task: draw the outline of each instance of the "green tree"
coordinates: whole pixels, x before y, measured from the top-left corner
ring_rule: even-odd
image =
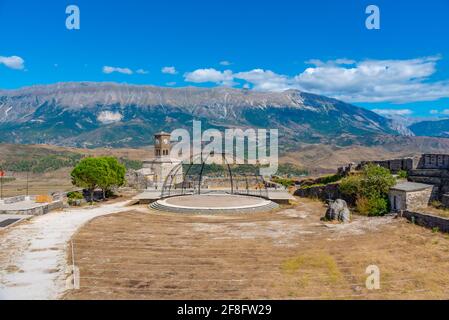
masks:
[[[369,198],[374,195],[379,196],[386,196],[388,193],[390,188],[396,184],[396,180],[389,170],[383,167],[376,165],[371,164],[366,166],[365,167],[363,173],[364,178],[363,178],[361,183],[362,191],[363,195]]]
[[[103,192],[103,198],[107,197],[106,196],[106,192],[111,190],[112,188],[117,187],[123,186],[125,183],[126,167],[122,164],[114,157],[102,157],[108,163],[108,168],[107,177],[105,177],[101,183],[100,187],[102,188]]]
[[[362,175],[352,175],[342,179],[339,185],[339,189],[341,193],[347,196],[352,197],[357,197],[358,193],[360,192],[361,188]]]
[[[363,171],[360,175],[350,176],[343,179],[340,184],[340,192],[343,194],[357,199],[357,207],[359,211],[371,215],[385,215],[388,211],[388,193],[390,188],[396,184],[396,180],[388,169],[372,164],[370,164],[364,167]]]
[[[93,198],[94,190],[101,185],[105,185],[105,181],[109,175],[109,171],[108,162],[103,158],[90,158],[92,157],[82,159],[71,172],[72,184],[79,187],[84,188],[88,190],[90,194],[91,204],[93,203]]]

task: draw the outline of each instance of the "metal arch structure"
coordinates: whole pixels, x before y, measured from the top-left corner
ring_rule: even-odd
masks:
[[[204,171],[207,161],[212,154],[205,155],[199,154],[190,157],[188,167],[184,174],[182,183],[176,183],[175,178],[186,163],[181,163],[172,169],[167,176],[162,187],[161,194],[161,198],[166,198],[176,196],[202,194],[202,186],[204,175]],[[261,175],[255,174],[237,174],[232,171],[231,164],[227,161],[227,156],[231,157],[232,156],[225,153],[220,153],[226,168],[223,172],[227,172],[229,181],[230,191],[228,192],[221,190],[210,189],[209,192],[215,192],[226,193],[236,195],[244,195],[261,197],[268,199],[268,193],[265,180]],[[198,174],[190,175],[192,170],[195,165],[201,165],[200,170]],[[251,189],[249,181],[255,181],[255,188]],[[244,183],[244,188],[240,190],[239,184],[242,180]],[[202,156],[206,156],[205,160]]]

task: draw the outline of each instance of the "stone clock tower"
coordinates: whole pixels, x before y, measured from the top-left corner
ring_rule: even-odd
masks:
[[[169,157],[170,153],[170,139],[171,135],[169,133],[161,132],[156,134],[155,135],[155,147],[154,145],[155,151],[155,156],[160,158],[161,157]]]
[[[182,159],[170,158],[171,145],[170,140],[171,134],[164,132],[159,132],[154,135],[155,140],[154,149],[154,159],[143,160],[143,168],[137,171],[146,179],[148,188],[154,188],[160,190],[164,183],[166,178],[174,167],[182,163]],[[175,183],[181,183],[183,180],[182,166],[174,178]]]

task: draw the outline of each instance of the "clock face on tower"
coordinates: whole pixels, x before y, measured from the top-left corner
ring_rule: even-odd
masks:
[[[168,139],[165,138],[163,141],[164,144],[168,144]]]
[[[158,139],[156,139],[155,142],[158,146],[160,144],[160,140]]]

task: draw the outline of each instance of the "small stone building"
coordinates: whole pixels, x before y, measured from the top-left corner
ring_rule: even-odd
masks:
[[[432,195],[433,187],[432,185],[410,182],[401,182],[396,185],[390,189],[389,196],[391,207],[391,212],[398,212],[402,210],[406,211],[416,211],[427,207],[431,199]]]

